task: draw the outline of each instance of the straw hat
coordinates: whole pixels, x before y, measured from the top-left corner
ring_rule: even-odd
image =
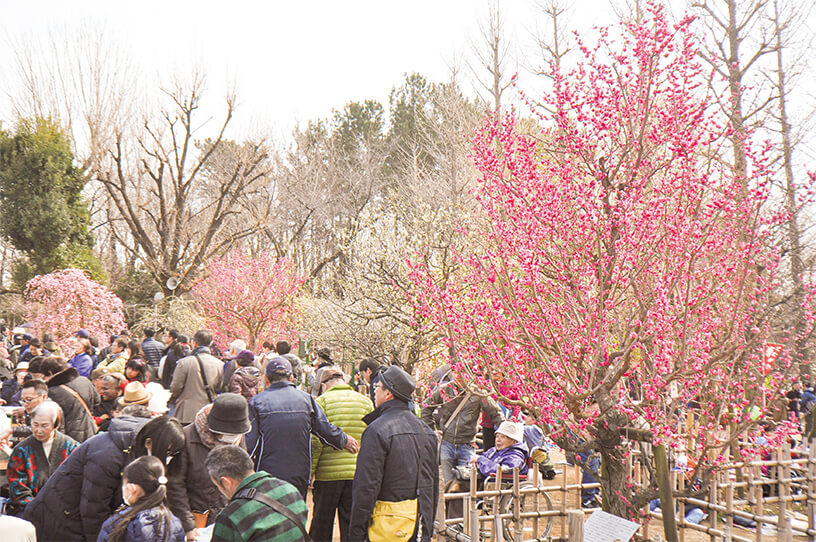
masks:
[[[137,381],[128,383],[124,390],[124,395],[119,400],[122,406],[137,405],[146,405],[152,397],[151,393],[147,391],[142,383]]]

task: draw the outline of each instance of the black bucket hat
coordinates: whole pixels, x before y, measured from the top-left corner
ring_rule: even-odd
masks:
[[[207,421],[209,430],[216,433],[239,434],[243,434],[249,432],[251,428],[248,413],[248,404],[246,400],[242,395],[233,393],[225,393],[218,396],[215,400],[208,416]]]

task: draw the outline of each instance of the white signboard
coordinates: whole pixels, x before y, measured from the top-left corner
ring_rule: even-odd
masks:
[[[619,517],[600,510],[593,513],[584,525],[584,542],[613,542],[617,541],[626,542],[630,540],[639,528],[639,524]]]

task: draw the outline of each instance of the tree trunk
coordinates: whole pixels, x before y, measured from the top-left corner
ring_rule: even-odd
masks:
[[[655,466],[657,477],[663,521],[663,528],[667,542],[679,542],[677,525],[675,513],[675,505],[670,477],[669,464],[665,446],[661,444],[653,447]]]

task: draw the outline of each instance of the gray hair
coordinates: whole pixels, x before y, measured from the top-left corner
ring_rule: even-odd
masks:
[[[63,419],[63,411],[59,405],[52,400],[49,399],[44,401],[40,404],[32,411],[31,416],[32,420],[40,415],[49,418],[56,429],[60,426]]]
[[[235,339],[230,345],[230,350],[236,354],[246,349],[246,342],[241,339]]]
[[[210,477],[216,480],[226,477],[239,482],[254,472],[252,460],[244,449],[234,445],[218,445],[209,452],[205,462],[205,466]]]
[[[136,417],[141,418],[145,418],[150,419],[152,416],[150,411],[147,406],[143,405],[127,405],[122,410],[122,414],[124,415]]]
[[[118,386],[121,381],[116,377],[111,374],[106,374],[101,377],[101,381],[107,383],[112,383],[117,385]]]

